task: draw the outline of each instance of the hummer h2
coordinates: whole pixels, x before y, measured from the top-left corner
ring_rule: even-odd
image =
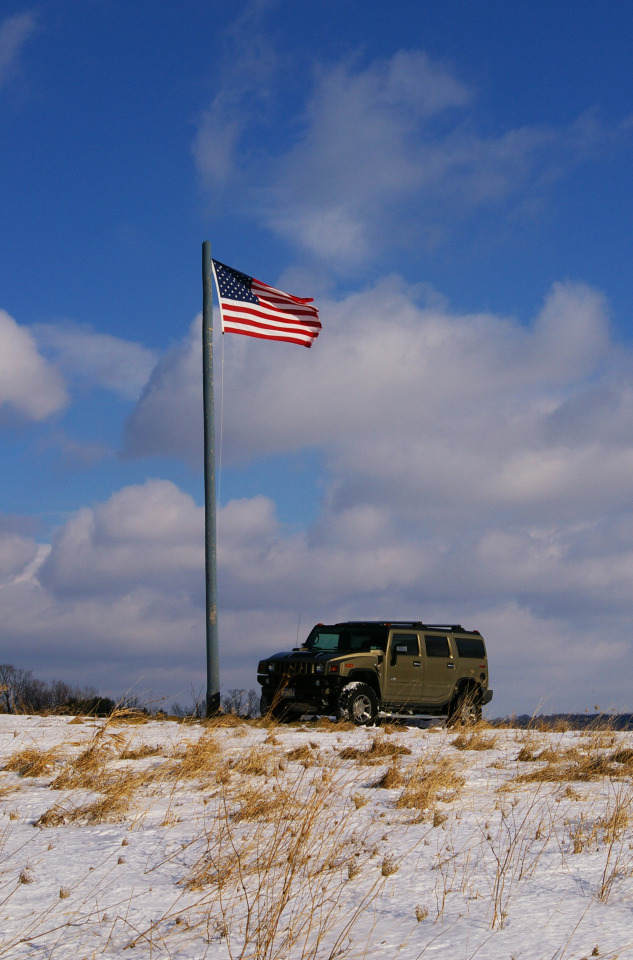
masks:
[[[458,625],[442,625],[411,621],[353,621],[326,625],[317,623],[301,647],[273,655],[258,664],[258,681],[261,685],[261,712],[282,719],[295,719],[305,713],[333,715],[360,725],[372,724],[380,714],[426,717],[446,717],[449,722],[471,722],[481,717],[481,707],[493,698],[488,683],[488,665],[484,639],[477,630],[469,631]]]

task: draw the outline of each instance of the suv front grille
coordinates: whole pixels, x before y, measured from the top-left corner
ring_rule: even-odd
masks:
[[[306,675],[313,674],[315,666],[313,662],[298,661],[273,662],[272,666],[275,668],[271,671],[268,671],[270,675],[277,676],[283,675],[288,676]]]

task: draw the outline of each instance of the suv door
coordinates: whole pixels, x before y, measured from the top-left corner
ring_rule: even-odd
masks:
[[[450,699],[455,683],[457,674],[457,663],[448,636],[444,634],[433,634],[425,633],[423,638],[425,669],[425,700],[434,704],[444,704]]]
[[[384,666],[383,700],[393,703],[403,705],[418,702],[422,699],[422,692],[424,673],[420,651],[420,637],[415,631],[393,630],[390,634]]]

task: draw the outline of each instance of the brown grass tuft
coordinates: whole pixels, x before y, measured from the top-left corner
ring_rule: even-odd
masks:
[[[35,747],[26,747],[12,754],[3,769],[7,771],[15,772],[24,777],[37,777],[46,775],[54,769],[60,757],[60,747],[55,747],[45,750]]]
[[[304,744],[286,752],[286,757],[288,761],[302,763],[304,767],[311,766],[317,762],[317,755],[311,745]]]
[[[244,754],[231,763],[231,769],[246,776],[260,776],[269,777],[277,775],[280,770],[280,759],[278,753],[271,749],[258,746],[254,746]]]
[[[593,750],[585,745],[570,747],[561,751],[543,750],[537,754],[522,756],[522,750],[518,758],[533,761],[545,761],[543,766],[519,776],[515,779],[520,782],[586,782],[604,778],[617,779],[627,776],[630,769],[627,765],[615,762],[614,755],[610,757],[599,750]]]
[[[332,733],[345,732],[358,729],[354,724],[347,720],[333,720],[328,717],[319,717],[319,718],[314,725],[318,730]]]
[[[56,804],[42,815],[36,822],[35,826],[52,827],[73,823],[81,823],[94,824],[120,821],[128,813],[139,788],[147,782],[147,772],[137,773],[126,770],[119,770],[103,779],[100,786],[100,794],[96,799],[83,804],[76,804],[69,800]]]
[[[453,747],[460,750],[471,751],[484,751],[494,749],[498,740],[497,736],[488,732],[488,727],[480,727],[478,726],[466,733],[460,733],[452,742]]]
[[[382,776],[372,785],[374,788],[395,789],[403,786],[406,781],[406,777],[403,773],[398,761],[397,757],[388,767]]]
[[[614,752],[610,758],[611,762],[620,764],[624,767],[626,767],[628,773],[633,773],[633,748],[623,748]]]
[[[417,811],[413,822],[419,822],[424,819],[427,811],[439,800],[448,801],[453,800],[457,792],[464,783],[464,779],[455,772],[454,765],[448,758],[441,757],[434,764],[424,760],[419,761],[410,773],[405,786],[396,803],[396,807],[413,809]]]
[[[297,813],[300,808],[297,798],[290,792],[282,789],[274,789],[270,791],[264,791],[257,788],[246,786],[233,795],[230,816],[232,821],[236,823],[244,821],[272,821],[292,819]]]
[[[360,764],[374,765],[382,762],[387,758],[396,756],[409,755],[412,753],[411,749],[400,743],[393,743],[381,737],[375,737],[369,747],[365,749],[361,748],[349,747],[345,748],[339,752],[339,757],[345,760],[356,759]]]
[[[174,761],[168,766],[167,774],[175,778],[196,779],[207,778],[218,770],[222,763],[222,749],[212,730],[207,730],[198,740],[188,742],[175,754]]]

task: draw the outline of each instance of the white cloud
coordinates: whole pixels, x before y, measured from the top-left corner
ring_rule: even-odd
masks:
[[[573,163],[585,160],[626,131],[604,130],[594,114],[583,115],[565,127],[527,126],[493,133],[485,132],[475,113],[475,91],[455,74],[453,68],[414,48],[363,64],[359,56],[334,64],[315,63],[312,86],[301,115],[275,116],[269,50],[263,78],[261,58],[241,65],[239,75],[229,69],[229,78],[201,120],[194,150],[199,171],[218,204],[222,187],[229,185],[233,211],[239,214],[239,202],[268,227],[316,257],[327,260],[330,268],[346,270],[379,259],[386,246],[436,245],[454,226],[484,207],[522,217],[521,210],[535,209],[550,184],[565,174]],[[266,115],[280,132],[276,147],[264,154],[258,130]],[[301,84],[295,84],[295,96],[302,96]]]
[[[46,362],[39,353],[33,336],[26,328],[21,326],[4,310],[0,310],[0,406],[7,405],[28,420],[43,420],[64,407],[68,400],[63,380],[55,368]]]
[[[200,462],[202,450],[202,373],[201,316],[192,323],[188,335],[182,343],[168,352],[155,366],[133,412],[126,422],[123,443],[123,457],[131,457],[161,455],[180,456],[196,464]]]
[[[95,331],[87,325],[80,325],[69,321],[59,324],[37,324],[33,331],[41,348],[49,352],[69,378],[91,387],[103,387],[128,399],[137,399],[157,360],[156,353],[140,344]]]
[[[610,340],[608,308],[600,293],[583,284],[556,283],[531,326],[490,314],[458,315],[439,305],[417,305],[414,292],[394,277],[338,303],[321,303],[324,331],[313,350],[286,352],[288,348],[226,336],[223,395],[223,460],[228,465],[306,448],[323,449],[333,476],[332,502],[343,505],[360,500],[382,504],[397,496],[401,515],[419,519],[447,511],[457,519],[473,510],[512,510],[536,523],[556,514],[567,517],[584,510],[588,517],[601,516],[607,505],[623,508],[629,500],[631,447],[626,441],[633,427],[633,393],[629,386],[633,357]],[[127,426],[125,451],[129,455],[177,455],[200,464],[202,443],[200,329],[197,321],[184,343],[158,363]],[[587,406],[593,407],[590,429],[585,420]],[[596,392],[604,399],[600,406],[591,405]],[[216,434],[221,413],[216,396]],[[221,371],[216,371],[216,395]]]
[[[5,19],[0,22],[0,89],[6,83],[17,67],[23,47],[37,29],[37,16],[32,12],[26,12]]]
[[[203,563],[204,523],[202,508],[196,507],[192,499],[167,480],[149,480],[141,485],[128,487],[112,495],[109,500],[92,508],[85,507],[69,520],[53,540],[51,551],[40,569],[40,582],[60,596],[87,594],[98,595],[124,595],[142,588],[161,589],[169,584],[169,592],[196,589],[191,583],[192,572],[200,571]]]
[[[221,189],[232,181],[240,164],[238,147],[246,131],[269,120],[268,111],[276,78],[284,61],[284,57],[273,51],[263,28],[263,19],[268,9],[275,5],[275,0],[256,0],[245,4],[241,12],[223,33],[222,81],[215,92],[209,108],[202,114],[193,147],[195,161],[203,183],[210,188]]]
[[[15,533],[0,533],[0,585],[19,574],[34,560],[37,550],[37,545],[32,539]]]
[[[237,463],[312,447],[322,451],[329,472],[319,515],[311,529],[284,531],[271,500],[262,496],[228,503],[218,517],[222,613],[256,658],[270,624],[286,624],[271,646],[284,647],[300,614],[304,620],[387,616],[456,619],[489,632],[506,693],[503,709],[533,709],[543,692],[566,709],[625,702],[626,692],[606,664],[616,647],[629,645],[625,625],[633,613],[630,587],[633,569],[633,392],[630,387],[633,356],[612,339],[605,297],[584,283],[555,283],[530,326],[509,317],[455,314],[436,299],[419,305],[414,292],[394,277],[338,303],[321,303],[324,331],[312,352],[226,337],[224,369],[224,463]],[[527,676],[538,686],[539,669],[532,669],[532,654],[541,658],[537,701],[507,665],[517,660],[514,643],[520,643]],[[185,385],[191,418],[202,400],[184,363],[169,385],[177,395]],[[161,433],[159,417],[147,425],[159,449],[174,452],[172,428]],[[199,369],[199,348],[188,341],[189,361]],[[229,641],[231,670],[244,670]]]

